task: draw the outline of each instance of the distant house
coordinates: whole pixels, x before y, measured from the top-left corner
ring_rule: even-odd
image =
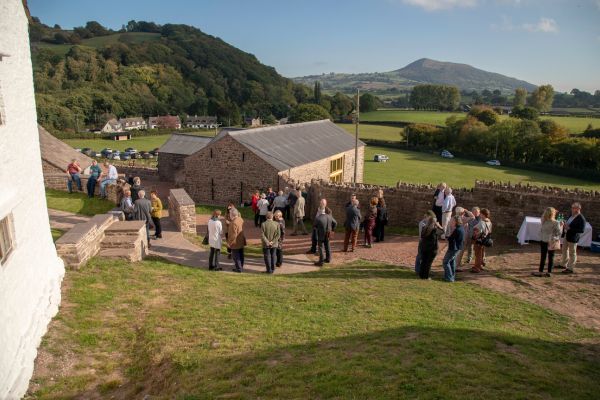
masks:
[[[106,124],[102,127],[101,132],[103,133],[107,133],[122,132],[123,128],[120,122],[113,118],[106,122]]]
[[[120,141],[131,140],[131,133],[125,132],[118,132],[120,133],[115,133],[111,135],[111,139],[115,141]]]
[[[134,117],[130,118],[123,118],[119,119],[119,122],[124,130],[134,130],[147,129],[147,124],[144,118],[140,117]]]
[[[182,126],[180,116],[175,116],[167,115],[164,116],[149,117],[148,121],[148,125],[149,129],[163,128],[166,129],[181,129]]]
[[[217,117],[205,116],[196,116],[198,115],[191,116],[187,115],[184,125],[189,128],[200,128],[213,129],[218,127]]]
[[[253,127],[258,127],[262,126],[262,122],[260,118],[254,118],[248,117],[244,119],[244,124],[245,126],[255,128]]]

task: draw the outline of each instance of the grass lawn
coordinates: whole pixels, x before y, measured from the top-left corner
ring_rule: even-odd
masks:
[[[574,325],[569,319],[539,307],[468,284],[415,280],[412,272],[392,266],[361,263],[299,275],[227,274],[189,268],[153,259],[133,264],[120,261],[95,259],[79,271],[66,271],[63,305],[40,346],[42,366],[38,365],[29,393],[35,399],[75,398],[167,398],[171,399],[258,398],[289,399],[328,398],[387,399],[407,398],[422,399],[591,399],[597,395],[600,363],[597,344],[598,334]]]
[[[122,151],[129,147],[135,148],[139,151],[149,151],[161,146],[163,144],[169,139],[171,135],[167,135],[134,137],[130,140],[126,141],[115,141],[107,139],[66,139],[62,140],[74,148],[83,148],[87,147],[98,152],[105,148]]]
[[[115,206],[112,202],[95,197],[91,199],[84,193],[71,193],[50,189],[46,189],[46,198],[48,208],[58,210],[70,212],[79,214],[92,216],[98,214],[106,213],[115,207]]]
[[[399,121],[417,123],[425,123],[439,125],[444,125],[447,118],[454,115],[463,117],[467,114],[460,112],[455,112],[415,111],[391,110],[377,110],[379,111],[361,113],[361,121]],[[564,126],[572,133],[582,133],[587,127],[591,123],[594,128],[600,128],[600,118],[551,116],[542,116],[541,119],[551,119]],[[502,115],[501,118],[509,118],[509,115]]]
[[[57,229],[55,228],[51,228],[51,234],[54,242],[56,242],[65,232],[62,230]]]
[[[359,139],[373,139],[389,141],[399,141],[404,140],[403,128],[398,127],[386,126],[372,125],[360,124],[359,129]],[[335,124],[347,131],[354,136],[355,134],[355,125],[351,124]]]
[[[438,155],[395,149],[367,146],[365,150],[365,165],[364,182],[372,184],[395,185],[398,181],[414,183],[429,183],[436,184],[443,180],[453,187],[473,187],[476,179],[488,181],[492,180],[515,183],[521,182],[544,186],[545,185],[576,188],[591,190],[600,190],[600,183],[581,180],[514,168],[489,166],[484,163],[455,158],[451,160],[442,158]],[[391,159],[386,163],[372,162],[374,154],[387,154]]]

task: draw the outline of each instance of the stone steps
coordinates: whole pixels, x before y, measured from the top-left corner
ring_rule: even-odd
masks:
[[[101,249],[118,248],[136,249],[139,241],[137,236],[131,235],[105,235],[105,237],[102,241],[100,245]]]
[[[148,252],[148,246],[146,240],[146,233],[145,222],[141,221],[116,221],[104,230],[104,237],[100,244],[100,251],[97,255],[103,258],[122,259],[133,262],[142,260]]]
[[[120,259],[125,260],[131,262],[135,262],[140,260],[139,250],[132,248],[105,248],[96,255],[101,258]]]

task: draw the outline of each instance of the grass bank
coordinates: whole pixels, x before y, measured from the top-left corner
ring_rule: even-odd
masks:
[[[115,206],[112,202],[95,197],[90,199],[85,193],[79,193],[77,192],[71,193],[50,189],[46,189],[46,199],[48,208],[63,211],[79,214],[92,216],[98,214],[102,214],[107,212],[114,208]]]

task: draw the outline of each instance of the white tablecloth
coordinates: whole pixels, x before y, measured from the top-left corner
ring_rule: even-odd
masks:
[[[540,241],[541,235],[541,218],[526,216],[521,226],[517,236],[519,245],[527,244],[528,241]],[[590,224],[586,222],[585,230],[578,243],[578,246],[585,247],[590,247],[592,240],[592,228]]]

